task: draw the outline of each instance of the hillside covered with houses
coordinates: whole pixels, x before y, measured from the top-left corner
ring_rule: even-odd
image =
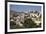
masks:
[[[38,11],[33,11],[23,12],[11,11],[10,12],[10,28],[12,29],[25,28],[37,28],[41,27],[41,23],[43,23],[41,21],[43,20],[41,20],[42,18],[41,12],[40,14]]]

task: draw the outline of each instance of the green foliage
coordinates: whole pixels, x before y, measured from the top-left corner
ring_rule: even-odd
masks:
[[[16,25],[16,23],[11,21],[10,24],[10,28],[13,29],[25,28],[36,28],[41,27],[41,22],[39,25],[35,25],[37,24],[30,18],[25,20],[24,19],[24,23],[22,22],[20,23],[22,23],[24,27],[20,27],[19,25]]]
[[[16,29],[23,28],[25,27],[21,27],[18,25],[16,25],[16,23],[12,21],[10,21],[10,29]],[[21,23],[22,23],[22,22],[21,21]]]
[[[15,27],[16,23],[12,21],[10,21],[10,28],[12,29],[17,28]]]
[[[23,25],[27,28],[33,28],[37,27],[36,23],[34,23],[34,20],[33,22],[31,18],[29,19],[27,19],[25,20]]]

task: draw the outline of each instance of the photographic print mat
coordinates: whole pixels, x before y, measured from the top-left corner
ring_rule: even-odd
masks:
[[[16,31],[14,32],[19,31],[27,31],[38,30],[42,30],[43,28],[43,5],[41,4],[34,4],[22,3],[14,3],[8,2],[8,7],[7,5],[8,11],[7,9],[8,15],[7,13],[8,17],[8,31],[11,32],[9,31],[13,32]],[[37,6],[41,6],[42,17],[42,21],[41,28],[28,28],[20,29],[22,28],[18,29],[10,29],[10,5],[19,6],[21,8],[20,6]],[[28,10],[26,10],[23,12],[27,11],[28,13]],[[12,7],[11,8],[12,10]],[[27,8],[28,7],[26,7],[26,8]],[[37,8],[38,8],[39,7],[37,7]],[[34,7],[34,9],[35,9],[35,8]],[[17,9],[16,8],[16,10],[17,10]],[[19,11],[19,10],[18,9],[18,11]],[[30,11],[30,10],[29,9],[29,11]]]

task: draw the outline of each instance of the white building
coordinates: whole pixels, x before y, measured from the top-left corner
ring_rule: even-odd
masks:
[[[41,24],[41,21],[39,21],[40,13],[38,16],[38,13],[30,13],[30,16],[33,21],[34,21],[38,26],[40,22]]]

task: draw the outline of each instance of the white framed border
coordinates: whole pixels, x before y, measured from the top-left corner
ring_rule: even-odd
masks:
[[[8,2],[7,5],[7,17],[8,15],[7,20],[7,32],[14,32],[25,31],[30,31],[39,30],[43,30],[43,4],[35,4],[29,3],[31,4],[27,3],[22,3],[12,2]],[[15,5],[32,5],[37,6],[41,6],[42,18],[42,23],[41,28],[34,28],[22,29],[10,29],[10,17],[9,19],[10,15],[10,4]]]

